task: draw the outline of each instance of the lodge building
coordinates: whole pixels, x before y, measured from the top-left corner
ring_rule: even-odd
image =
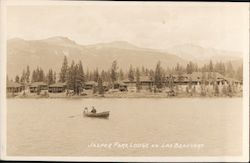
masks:
[[[22,84],[10,81],[11,82],[7,82],[7,93],[17,93],[22,92],[25,88],[23,84],[22,86]]]
[[[36,93],[43,90],[48,90],[48,85],[46,83],[42,82],[34,82],[32,83],[31,83],[29,87],[30,91],[30,93]]]
[[[49,85],[48,89],[49,93],[60,93],[65,92],[67,84],[66,86],[66,83],[59,83],[61,82]]]

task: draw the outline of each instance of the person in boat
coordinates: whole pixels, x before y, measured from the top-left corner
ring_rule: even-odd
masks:
[[[83,111],[83,113],[88,113],[88,108],[86,106]]]
[[[95,108],[94,107],[93,105],[92,108],[91,113],[96,113],[97,112]]]

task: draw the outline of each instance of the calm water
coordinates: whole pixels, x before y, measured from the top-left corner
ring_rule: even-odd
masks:
[[[7,155],[34,156],[181,156],[179,155],[193,156],[237,155],[241,155],[242,109],[242,98],[208,98],[200,99],[183,98],[179,99],[8,99],[7,103],[8,107],[7,112]],[[93,105],[100,111],[110,110],[111,114],[109,120],[101,119],[94,119],[80,116],[83,106],[92,106]],[[193,144],[200,145],[201,148],[172,148],[175,144]],[[111,148],[104,147],[100,148],[88,146],[92,143],[97,144],[112,144]],[[169,145],[169,147],[162,146],[162,144]],[[125,144],[123,150],[121,143]],[[125,146],[129,144],[129,149]],[[159,145],[153,147],[152,144]]]

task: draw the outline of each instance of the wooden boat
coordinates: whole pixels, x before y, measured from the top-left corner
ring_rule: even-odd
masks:
[[[109,111],[102,112],[98,113],[86,112],[84,110],[83,115],[87,117],[100,118],[108,118],[109,116]]]

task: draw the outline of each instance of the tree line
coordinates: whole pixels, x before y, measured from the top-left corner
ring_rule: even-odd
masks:
[[[79,94],[82,88],[86,82],[90,81],[94,81],[98,83],[98,86],[101,93],[103,92],[103,82],[105,82],[112,86],[119,81],[127,80],[136,82],[137,89],[140,89],[140,81],[142,76],[147,76],[153,81],[157,88],[161,88],[166,77],[172,74],[176,74],[181,81],[181,76],[186,73],[191,74],[194,72],[217,72],[224,76],[241,80],[243,79],[243,69],[242,65],[235,71],[231,62],[219,62],[213,63],[211,60],[209,63],[202,66],[198,66],[198,64],[190,61],[186,66],[181,65],[177,62],[176,66],[171,67],[163,68],[159,60],[154,69],[145,68],[144,66],[140,67],[133,67],[133,65],[130,65],[128,71],[124,72],[123,69],[119,68],[116,60],[112,62],[111,67],[107,70],[101,70],[101,71],[97,68],[91,71],[87,68],[85,71],[83,68],[82,61],[75,62],[73,59],[70,65],[66,56],[64,56],[63,62],[59,73],[57,74],[51,67],[46,74],[41,67],[38,67],[31,72],[29,66],[27,66],[20,76],[16,74],[15,82],[20,83],[42,82],[46,82],[48,84],[52,84],[58,82],[66,83],[68,89],[74,90],[75,93]],[[170,83],[172,81],[167,81]]]

